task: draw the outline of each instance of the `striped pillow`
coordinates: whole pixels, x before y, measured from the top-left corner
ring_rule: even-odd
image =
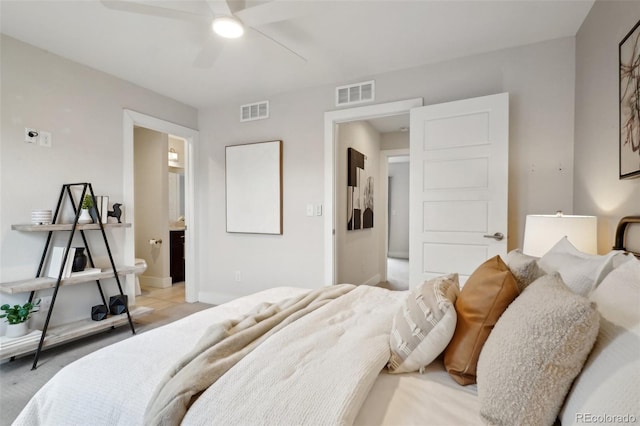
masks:
[[[426,281],[421,285],[410,292],[400,310],[395,315],[390,336],[390,344],[391,354],[388,367],[390,373],[402,373],[420,370],[432,362],[447,346],[455,330],[457,317],[454,304],[459,293],[458,274],[450,274]]]

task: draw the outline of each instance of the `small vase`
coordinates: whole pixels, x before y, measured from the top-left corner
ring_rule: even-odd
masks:
[[[83,224],[91,223],[94,221],[93,220],[89,212],[89,209],[83,209],[85,208],[81,209],[81,213],[78,220],[78,223]]]
[[[27,334],[28,330],[28,325],[26,321],[21,323],[15,324],[7,324],[5,336],[13,338],[23,336]]]
[[[87,262],[87,257],[84,253],[84,247],[76,247],[72,267],[72,272],[77,272],[82,271],[85,269]]]

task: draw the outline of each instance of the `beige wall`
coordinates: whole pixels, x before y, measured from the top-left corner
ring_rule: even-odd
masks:
[[[574,213],[598,216],[598,248],[601,253],[609,251],[613,244],[617,222],[623,216],[640,214],[640,178],[619,181],[619,137],[618,86],[619,82],[618,63],[618,44],[637,22],[640,16],[640,1],[596,1],[576,37],[575,141]],[[640,234],[636,234],[635,241],[640,241]],[[634,246],[640,248],[640,242]]]
[[[130,109],[192,128],[197,128],[197,111],[193,108],[130,83],[63,58],[8,37],[0,35],[1,104],[0,131],[0,278],[2,282],[24,279],[35,276],[46,234],[11,231],[11,224],[28,223],[32,209],[54,209],[62,184],[76,182],[91,182],[97,195],[109,195],[111,203],[121,201],[123,196],[123,109]],[[51,324],[63,323],[88,317],[91,306],[101,302],[95,284],[88,283],[60,289]],[[44,148],[23,142],[24,126],[52,132],[52,148]],[[106,232],[117,264],[122,262],[124,234],[131,230],[113,229]],[[91,232],[89,238],[93,253],[99,262],[105,263],[106,253],[98,233]],[[0,295],[0,303],[20,302],[27,298],[27,294],[14,296]],[[107,296],[115,293],[114,280],[105,280]],[[127,206],[123,206],[126,220],[133,221],[127,215]],[[44,290],[43,295],[52,294]]]
[[[336,255],[337,283],[344,283],[377,285],[380,281],[384,270],[380,260],[383,247],[380,247],[380,234],[383,230],[380,197],[379,165],[381,134],[366,121],[357,121],[338,125],[337,133],[336,192]],[[366,156],[365,165],[366,174],[374,178],[374,228],[347,231],[347,148],[353,148]]]
[[[167,159],[168,135],[148,129],[136,127],[134,131],[134,193],[136,206],[135,211],[135,257],[145,259],[148,268],[140,278],[141,285],[164,288],[171,286],[169,255],[170,241],[169,229],[168,188],[168,163]],[[148,242],[152,240],[161,240],[162,244],[152,245]]]

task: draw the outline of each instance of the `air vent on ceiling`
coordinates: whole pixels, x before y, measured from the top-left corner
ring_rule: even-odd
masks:
[[[240,121],[242,122],[269,118],[269,101],[264,101],[255,103],[243,105],[241,107],[241,114]]]
[[[350,105],[355,104],[373,101],[375,96],[375,81],[370,81],[337,87],[336,90],[336,106]]]

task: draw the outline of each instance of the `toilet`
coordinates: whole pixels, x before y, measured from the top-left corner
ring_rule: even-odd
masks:
[[[139,258],[135,258],[135,267],[134,271],[135,275],[135,295],[137,296],[141,295],[141,288],[139,278],[140,275],[144,273],[147,268],[147,264],[145,260],[146,259]]]

